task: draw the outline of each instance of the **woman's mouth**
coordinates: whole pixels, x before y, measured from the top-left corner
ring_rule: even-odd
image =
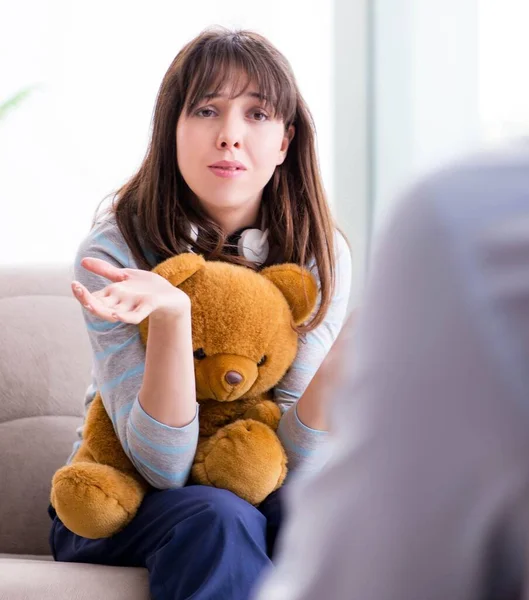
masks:
[[[216,176],[224,178],[233,178],[237,177],[241,175],[246,171],[244,169],[237,167],[213,166],[208,167]]]

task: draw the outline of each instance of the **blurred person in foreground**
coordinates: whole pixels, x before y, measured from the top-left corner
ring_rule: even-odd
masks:
[[[287,524],[280,542],[277,567],[268,574],[255,598],[259,600],[510,600],[527,596],[529,530],[529,148],[522,145],[465,160],[439,171],[417,184],[395,209],[374,251],[367,288],[353,335],[350,321],[306,393],[334,395],[331,423],[333,452],[324,469],[314,476],[294,481],[287,497]]]

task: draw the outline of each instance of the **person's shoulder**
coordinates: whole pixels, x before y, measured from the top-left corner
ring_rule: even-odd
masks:
[[[441,194],[437,201],[440,210],[446,203],[446,209],[451,213],[463,211],[474,217],[479,213],[486,218],[493,213],[500,217],[501,209],[507,209],[510,202],[521,200],[520,193],[523,197],[522,203],[525,207],[526,191],[529,187],[529,143],[525,140],[510,143],[500,147],[473,155],[466,159],[452,165],[442,173],[438,173],[432,182]],[[459,203],[456,199],[454,192],[460,192]]]
[[[119,228],[117,222],[115,213],[110,211],[106,211],[99,214],[95,217],[93,222],[82,241],[84,242],[99,238],[97,236],[108,234],[115,235],[115,232],[119,232]]]
[[[342,231],[335,227],[334,232],[334,252],[337,263],[341,263],[346,262],[351,260],[351,249],[348,241],[345,235]]]
[[[349,242],[342,231],[335,227],[333,233],[333,243],[334,263],[336,271],[340,277],[349,274],[352,268],[352,257]],[[312,257],[307,266],[319,284],[320,281],[319,274],[315,257]]]
[[[410,235],[415,229],[424,236],[430,231],[432,235],[431,242],[442,233],[453,239],[469,239],[505,217],[519,205],[525,209],[526,192],[529,187],[529,143],[525,140],[513,142],[493,149],[485,149],[451,161],[418,179],[396,202],[386,220],[386,229],[399,229],[402,235]]]
[[[120,230],[114,212],[107,212],[98,216],[92,226],[79,245],[76,258],[76,263],[86,256],[95,256],[105,259],[111,259],[120,266],[130,268],[137,268],[129,248]]]

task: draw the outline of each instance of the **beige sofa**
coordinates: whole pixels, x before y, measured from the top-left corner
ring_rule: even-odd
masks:
[[[54,562],[48,544],[48,536],[51,522],[47,513],[51,476],[66,460],[71,450],[76,428],[81,421],[83,397],[90,375],[90,351],[80,308],[70,293],[71,270],[67,267],[0,268],[0,600],[146,600],[149,596],[146,570]]]

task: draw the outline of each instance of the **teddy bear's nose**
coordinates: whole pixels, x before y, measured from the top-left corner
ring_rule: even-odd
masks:
[[[240,384],[243,379],[243,377],[239,372],[235,371],[229,371],[225,373],[225,378],[229,385],[236,385]]]

